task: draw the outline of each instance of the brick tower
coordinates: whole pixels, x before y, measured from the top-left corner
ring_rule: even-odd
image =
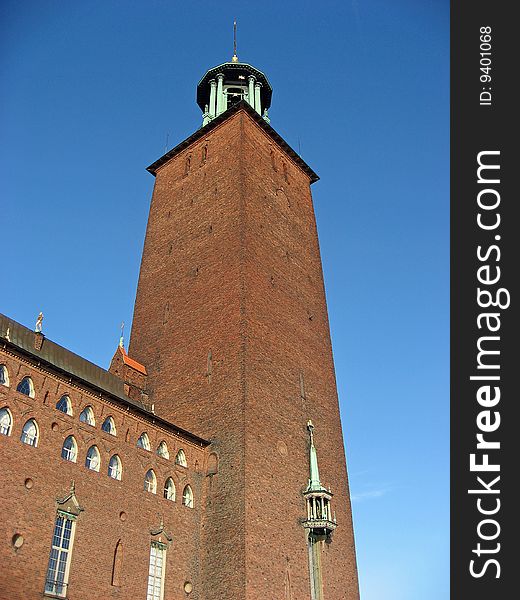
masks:
[[[236,53],[231,61],[209,70],[197,86],[197,101],[203,113],[203,127],[147,168],[156,178],[148,222],[135,307],[129,354],[148,368],[148,397],[157,414],[211,441],[216,456],[209,472],[201,536],[201,597],[207,600],[354,600],[359,598],[350,501],[319,248],[310,185],[319,178],[271,127],[267,113],[273,92],[265,75],[251,65],[239,62]]]

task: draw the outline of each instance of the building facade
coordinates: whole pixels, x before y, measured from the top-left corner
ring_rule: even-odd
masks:
[[[3,481],[0,494],[3,511],[0,586],[0,598],[87,598],[229,600],[355,600],[359,598],[351,510],[319,248],[310,186],[318,177],[270,126],[268,114],[272,92],[267,76],[234,56],[232,61],[209,70],[197,86],[197,101],[203,113],[203,127],[147,168],[155,179],[139,279],[129,351],[121,343],[107,372],[33,330],[0,316],[0,451]]]

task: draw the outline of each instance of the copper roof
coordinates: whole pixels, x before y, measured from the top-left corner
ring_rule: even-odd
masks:
[[[111,373],[61,346],[45,337],[40,350],[35,349],[35,336],[41,335],[0,313],[0,344],[5,348],[12,348],[37,361],[44,366],[72,378],[97,392],[105,393],[109,398],[125,406],[135,409],[140,415],[165,428],[190,439],[195,443],[202,446],[207,446],[210,442],[178,427],[148,410],[145,405],[130,398],[124,393],[124,385],[123,381]]]

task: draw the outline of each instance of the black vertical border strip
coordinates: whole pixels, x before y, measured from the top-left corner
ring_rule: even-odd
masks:
[[[515,369],[520,372],[520,358],[515,336],[519,335],[517,306],[520,298],[517,283],[520,273],[520,223],[515,222],[514,211],[520,207],[519,192],[512,187],[519,180],[520,166],[513,163],[520,153],[512,144],[519,121],[514,89],[518,87],[519,26],[513,15],[515,3],[502,0],[470,1],[452,0],[451,7],[451,512],[451,598],[455,600],[498,600],[515,597],[520,594],[513,578],[520,570],[520,552],[517,539],[519,498],[513,489],[520,476],[518,465],[520,451],[515,442],[520,435],[516,417],[520,393],[514,377]],[[477,390],[490,382],[469,380],[472,375],[498,375],[501,380],[490,384],[500,386],[501,399],[495,408],[483,407],[477,401]],[[478,414],[490,409],[490,422],[496,422],[495,410],[500,413],[500,426],[496,431],[483,434],[485,439],[500,442],[500,450],[477,450]],[[500,151],[500,155],[486,158],[486,162],[500,164],[499,184],[479,184],[477,180],[478,154],[484,151]],[[491,82],[481,82],[480,27],[491,27]],[[481,308],[477,300],[477,287],[496,294],[499,288],[508,289],[511,299],[509,308]],[[487,335],[499,336],[500,340],[486,341],[489,349],[499,350],[500,354],[486,357],[486,364],[499,363],[500,369],[477,369],[478,339]],[[477,197],[483,188],[492,188],[500,194],[500,203],[496,210],[486,211],[478,208]],[[474,452],[480,464],[484,453],[488,454],[490,463],[500,465],[500,472],[470,472],[470,456]],[[478,328],[478,315],[487,312],[499,312],[500,330],[491,334],[486,327]],[[496,266],[500,267],[500,280],[494,285],[478,283],[478,268],[490,265],[490,278],[497,276]],[[484,489],[477,479],[479,475],[488,484],[499,475],[501,480],[493,487],[497,494],[469,494],[467,490]],[[500,214],[500,226],[489,232],[478,227],[477,218],[479,211],[489,224]],[[476,247],[481,246],[481,256],[495,243],[500,249],[500,259],[496,250],[492,251],[488,260],[479,260]],[[491,87],[492,106],[480,106],[480,93]],[[500,499],[500,508],[495,515],[482,515],[477,504],[480,497],[483,510],[495,510]],[[479,523],[482,536],[493,537],[500,526],[500,532],[494,540],[479,537]],[[482,575],[476,578],[469,573],[472,559],[474,572]],[[500,577],[496,563],[485,563],[495,559],[500,565]],[[486,519],[495,520],[498,526],[492,522],[482,523]],[[478,544],[485,553],[477,554]],[[488,201],[493,197],[491,193],[485,195]]]

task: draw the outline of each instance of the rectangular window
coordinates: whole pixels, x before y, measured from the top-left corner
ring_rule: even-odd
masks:
[[[152,541],[150,552],[150,560],[147,593],[147,600],[163,600],[165,560],[166,550],[164,545]]]
[[[75,522],[73,519],[62,513],[58,513],[55,525],[45,586],[45,593],[57,596],[66,596],[67,584],[68,580]]]

